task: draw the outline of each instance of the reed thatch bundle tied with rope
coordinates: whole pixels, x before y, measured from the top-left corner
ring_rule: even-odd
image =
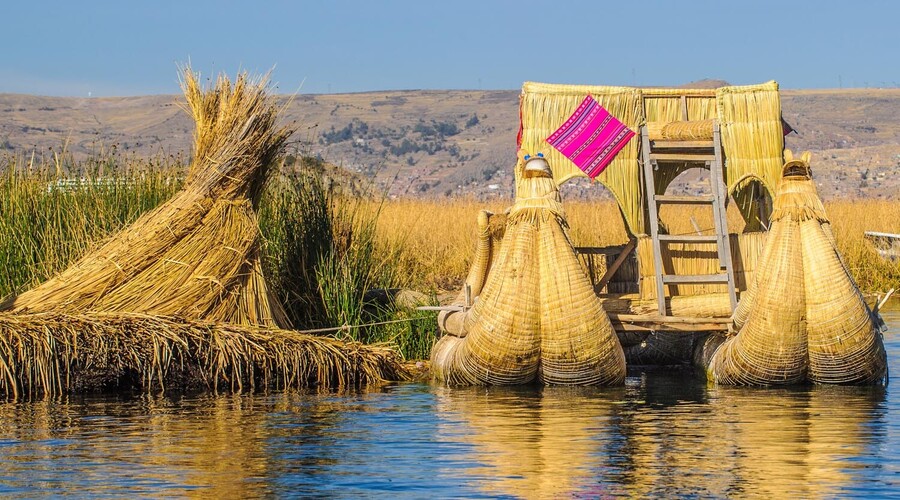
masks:
[[[0,382],[8,392],[51,392],[91,384],[89,380],[71,380],[104,366],[113,371],[97,378],[107,384],[109,375],[129,371],[147,381],[168,370],[169,364],[195,365],[208,385],[254,383],[254,374],[296,385],[395,377],[399,360],[376,347],[348,346],[353,355],[342,351],[333,340],[315,338],[284,330],[291,327],[283,308],[264,280],[261,262],[262,240],[255,211],[269,173],[292,130],[277,124],[277,109],[265,79],[241,74],[233,82],[221,75],[210,90],[201,88],[199,77],[186,67],[182,84],[188,109],[196,124],[193,159],[183,190],[101,244],[60,274],[1,305]],[[336,366],[361,375],[336,375]]]
[[[774,203],[769,234],[752,284],[741,300],[733,316],[734,335],[716,348],[711,339],[701,357],[712,380],[720,384],[751,385],[795,384],[806,382],[836,384],[865,384],[884,383],[887,375],[887,364],[879,320],[866,303],[837,251],[829,222],[812,180],[808,151],[800,158],[794,158],[790,150],[785,150],[786,163]]]
[[[432,365],[436,378],[451,385],[506,385],[539,382],[547,384],[576,385],[616,385],[624,382],[625,372],[624,354],[612,326],[581,265],[567,234],[567,224],[557,188],[545,160],[518,163],[517,198],[505,218],[482,213],[479,217],[480,236],[475,261],[467,282],[475,299],[471,309],[440,314],[439,323],[446,334],[432,349]],[[457,305],[464,303],[462,295]]]

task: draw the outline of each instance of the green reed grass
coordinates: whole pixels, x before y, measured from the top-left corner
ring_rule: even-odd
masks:
[[[379,202],[374,208],[371,199],[345,195],[334,187],[340,184],[324,181],[315,161],[304,160],[299,167],[281,172],[269,185],[260,208],[260,224],[267,243],[264,263],[269,281],[279,295],[293,324],[299,328],[352,327],[374,323],[388,323],[365,328],[349,328],[337,334],[344,339],[369,343],[394,343],[406,359],[427,358],[436,336],[436,321],[433,313],[427,314],[391,302],[367,300],[367,292],[376,289],[393,289],[403,282],[399,265],[403,248],[395,243],[386,243],[378,240]]]
[[[115,167],[115,158],[96,159],[78,164],[70,161],[59,161],[52,164],[37,164],[24,157],[8,156],[0,167],[0,284],[0,297],[6,297],[39,283],[66,267],[86,252],[91,245],[132,222],[145,212],[167,199],[180,188],[182,181],[181,171],[173,164],[153,164],[133,159],[126,171]]]

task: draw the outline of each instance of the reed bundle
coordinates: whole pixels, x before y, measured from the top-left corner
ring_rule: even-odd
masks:
[[[255,208],[268,175],[290,132],[276,124],[277,109],[267,93],[265,79],[252,80],[244,73],[233,83],[221,76],[212,90],[202,90],[196,74],[186,68],[182,85],[189,110],[196,124],[193,160],[183,189],[167,202],[144,215],[58,275],[15,298],[9,308],[16,313],[90,311],[143,313],[258,326],[290,327],[282,307],[266,287],[260,263],[261,240],[256,220]]]
[[[517,184],[517,198],[508,215],[502,242],[474,306],[465,313],[463,336],[445,335],[432,350],[432,367],[437,378],[451,385],[502,385],[530,383],[536,380],[546,384],[579,385],[615,385],[624,382],[625,370],[624,354],[611,324],[567,236],[565,216],[554,180],[548,176],[522,177]],[[483,247],[489,238],[486,221],[481,220]]]
[[[840,384],[868,384],[884,382],[887,371],[886,353],[876,317],[869,308],[836,249],[830,225],[810,174],[808,152],[800,159],[794,159],[790,151],[785,149],[786,164],[775,202],[770,232],[752,285],[741,301],[733,317],[736,334],[714,350],[707,349],[707,371],[712,379],[721,384],[752,385],[790,384],[804,382]]]
[[[0,314],[0,390],[7,396],[54,395],[73,390],[118,388],[148,390],[170,387],[243,390],[258,387],[354,386],[404,378],[396,351],[383,346],[343,342],[330,338],[305,334],[295,331],[199,321],[135,313],[51,313]]]
[[[714,120],[710,119],[704,120],[657,122],[648,122],[648,133],[651,140],[684,141],[688,141],[713,140]]]

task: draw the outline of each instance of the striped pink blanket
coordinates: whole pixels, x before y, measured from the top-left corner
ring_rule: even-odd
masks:
[[[598,103],[592,96],[588,95],[564,124],[547,138],[547,142],[573,162],[592,179],[601,173],[635,134]]]

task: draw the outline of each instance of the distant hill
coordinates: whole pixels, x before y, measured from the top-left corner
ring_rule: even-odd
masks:
[[[518,90],[500,91],[397,91],[280,97],[285,106],[284,118],[298,125],[295,154],[322,158],[360,175],[374,179],[394,196],[440,197],[462,195],[485,197],[511,196],[515,140],[518,124]],[[845,89],[837,90],[782,90],[784,117],[799,133],[788,136],[789,148],[814,151],[814,171],[822,197],[890,197],[897,200],[900,187],[900,89]],[[172,154],[189,151],[193,124],[179,106],[180,96],[151,96],[116,98],[66,98],[0,94],[0,151],[49,153],[64,146],[76,155],[86,155],[103,147],[139,155]],[[603,190],[576,183],[566,195],[590,196]],[[713,88],[728,82],[707,79],[682,85],[686,88]]]
[[[678,86],[679,88],[692,89],[714,89],[725,86],[730,86],[731,84],[729,82],[722,80],[706,78]]]

